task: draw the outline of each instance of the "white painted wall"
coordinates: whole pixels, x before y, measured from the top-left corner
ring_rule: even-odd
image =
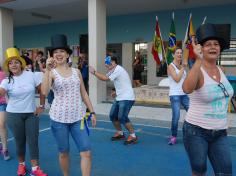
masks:
[[[5,59],[5,55],[4,54],[6,49],[10,47],[13,47],[13,25],[12,10],[1,8],[0,9],[0,64],[2,64]]]
[[[125,68],[129,75],[132,81],[133,68],[132,70],[132,62],[133,58],[132,60],[133,56],[134,58],[132,50],[133,44],[131,43],[123,43],[122,46],[122,66]]]

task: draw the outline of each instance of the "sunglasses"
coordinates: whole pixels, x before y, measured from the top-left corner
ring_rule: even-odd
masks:
[[[224,85],[220,82],[218,85],[218,87],[220,87],[222,91],[223,92],[225,97],[229,97],[229,95]]]

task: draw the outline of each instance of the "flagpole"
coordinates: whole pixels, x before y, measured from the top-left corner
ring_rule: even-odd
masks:
[[[207,17],[206,15],[203,20],[202,25],[205,24]]]
[[[188,22],[186,30],[186,32],[182,47],[183,55],[183,63],[184,65],[188,65],[189,50],[186,46],[187,46],[187,45],[186,41],[187,43],[190,27],[190,22],[192,17],[192,13],[190,13]]]
[[[186,39],[187,41],[188,36],[188,32],[191,18],[192,18],[192,13],[190,13],[188,22],[185,36],[183,43],[185,44]],[[184,49],[185,45],[183,45],[182,49]]]
[[[161,39],[162,45],[163,54],[162,55],[164,54],[164,58],[167,65],[168,65],[167,61],[165,57],[165,53],[166,55],[164,48],[162,37],[160,27],[160,25],[158,25],[159,30]],[[156,15],[156,21],[158,21],[158,17]]]

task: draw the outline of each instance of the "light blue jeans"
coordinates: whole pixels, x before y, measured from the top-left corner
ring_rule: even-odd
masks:
[[[0,112],[5,112],[6,110],[7,104],[5,103],[1,104],[0,102]]]
[[[80,129],[81,123],[81,121],[79,121],[72,123],[62,123],[51,120],[51,130],[56,140],[58,147],[59,152],[64,153],[68,153],[70,149],[69,139],[69,135],[70,133],[79,151],[80,152],[89,151],[91,150],[91,146],[90,142],[89,137],[86,130],[85,129]]]
[[[188,111],[189,105],[189,97],[186,95],[173,95],[175,96],[170,96],[170,99],[172,111],[172,117],[171,128],[172,136],[175,136],[176,138],[177,134],[178,127],[178,123],[180,116],[180,111],[181,105],[183,106],[186,111]]]
[[[134,103],[134,101],[130,100],[123,100],[121,101],[114,101],[114,102],[111,108],[109,116],[111,121],[118,121],[122,124],[125,124],[131,121],[129,119],[128,116],[128,115]]]

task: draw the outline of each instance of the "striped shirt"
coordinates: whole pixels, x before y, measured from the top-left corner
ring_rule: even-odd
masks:
[[[190,107],[186,115],[185,120],[190,123],[201,127],[205,129],[212,129],[216,130],[221,129],[227,129],[228,126],[227,121],[227,111],[230,98],[233,94],[233,89],[231,85],[220,68],[218,68],[220,73],[220,83],[217,82],[210,77],[205,70],[201,67],[201,70],[203,74],[204,80],[203,86],[199,89],[194,91],[193,93],[189,95],[190,99]],[[229,95],[228,97],[224,95]]]

